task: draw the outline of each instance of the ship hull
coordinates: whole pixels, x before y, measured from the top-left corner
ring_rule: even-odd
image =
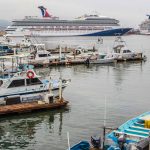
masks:
[[[99,31],[89,31],[85,30],[75,31],[35,31],[31,32],[33,31],[16,32],[15,31],[12,33],[5,35],[8,37],[18,37],[29,36],[33,37],[31,36],[38,37],[62,37],[79,36],[116,36],[120,35],[120,36],[125,34],[131,30],[131,28],[118,28],[116,29],[107,30]]]

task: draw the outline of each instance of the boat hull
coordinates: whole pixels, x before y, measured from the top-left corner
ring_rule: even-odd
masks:
[[[27,36],[32,36],[30,37],[34,36],[37,37],[35,36],[46,37],[61,37],[78,36],[114,36],[123,35],[130,31],[133,28],[115,28],[117,29],[106,30],[96,31],[98,30],[93,31],[95,30],[90,31],[92,30],[80,30],[66,31],[68,30],[64,31],[32,31],[34,32],[30,31],[25,32],[21,31],[23,32],[15,32],[6,34],[7,37],[22,37],[26,35]]]
[[[21,102],[29,102],[39,100],[37,97],[37,99],[33,98],[39,96],[44,96],[47,92],[48,94],[49,89],[47,88],[48,89],[43,89],[39,90],[41,89],[35,91],[31,91],[16,93],[8,94],[0,96],[0,104],[5,104],[5,98],[13,96],[20,96],[21,98]],[[52,92],[54,96],[55,97],[59,95],[59,88],[54,88],[53,87]],[[61,90],[64,90],[65,86],[61,87],[64,88]]]
[[[100,59],[94,60],[90,60],[90,64],[103,64],[114,63],[115,62],[114,58],[109,58],[111,59]]]
[[[120,146],[119,142],[124,142],[124,146],[128,144],[132,144],[137,143],[148,138],[149,137],[150,125],[149,126],[150,120],[150,112],[146,112],[146,113],[140,115],[140,116],[133,118],[129,120],[123,124],[118,128],[115,130],[114,130],[106,135],[107,142],[106,147],[109,147],[108,150],[113,149],[116,147]],[[123,139],[124,141],[121,140]],[[110,141],[110,145],[109,143]]]

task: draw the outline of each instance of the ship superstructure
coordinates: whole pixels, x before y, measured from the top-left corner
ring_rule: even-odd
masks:
[[[72,20],[61,20],[57,17],[50,15],[47,11],[45,7],[41,6],[37,7],[41,10],[42,14],[42,18],[28,16],[23,19],[19,20],[14,20],[12,21],[12,25],[7,28],[6,30],[9,36],[33,35],[34,36],[107,36],[122,35],[129,31],[132,28],[121,28],[119,24],[119,21],[113,18],[108,17],[104,16],[100,16],[97,14],[93,14],[87,15],[87,14]]]

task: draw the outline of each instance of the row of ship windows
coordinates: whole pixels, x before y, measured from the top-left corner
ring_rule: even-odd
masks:
[[[113,28],[110,26],[104,26],[106,27],[100,26],[46,26],[48,27],[42,26],[39,27],[35,26],[28,26],[27,29],[44,29],[42,28],[47,29],[63,29],[61,30],[65,29],[63,30],[70,29],[74,29],[72,30],[77,29],[100,29],[109,28]],[[26,28],[26,26],[21,26],[21,28]],[[12,28],[10,29],[14,29],[16,28]],[[15,27],[18,28],[18,26]]]
[[[106,23],[96,24],[89,24],[91,23],[87,24],[63,24],[57,23],[59,24],[55,23],[50,24],[42,23],[14,23],[13,26],[77,26],[75,25],[80,26],[93,26],[106,25],[110,25],[114,26],[119,24],[115,23],[108,23],[104,22]]]
[[[112,27],[79,27],[81,28],[73,27],[68,28],[54,27],[49,28],[41,27],[39,28],[35,27],[37,28],[29,27],[31,28],[27,27],[22,27],[19,29],[23,30],[21,29],[25,30],[23,29],[28,30],[36,30],[34,31],[38,30],[36,31],[40,30],[38,31],[44,30],[48,31],[51,30],[55,31],[59,30],[63,31],[63,30],[65,31],[68,30],[66,31],[71,30],[101,30],[108,29],[112,29]],[[17,29],[19,28],[10,28],[6,29],[6,31],[12,31]]]
[[[99,23],[118,23],[119,21],[111,19],[107,20],[108,19],[101,19],[99,20],[81,20],[69,21],[63,20],[65,21],[61,20],[53,20],[55,21],[51,20],[36,20],[38,21],[34,20],[30,20],[32,21],[28,20],[14,21],[12,22],[20,23],[18,22],[31,23],[57,23],[61,24],[59,23],[65,24],[63,23],[72,24],[80,24],[78,23],[82,24],[95,23],[93,24],[97,23],[101,24]]]

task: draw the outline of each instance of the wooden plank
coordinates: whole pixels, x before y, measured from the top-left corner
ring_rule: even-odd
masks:
[[[48,109],[56,109],[60,107],[66,106],[68,103],[68,101],[64,101],[64,102],[57,103],[45,104],[39,104],[36,102],[28,103],[18,104],[3,106],[0,107],[0,115],[9,114],[17,113],[30,112],[35,110]]]

